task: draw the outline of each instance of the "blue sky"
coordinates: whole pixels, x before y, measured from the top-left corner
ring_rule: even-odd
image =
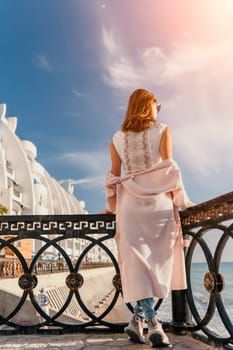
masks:
[[[182,168],[183,178],[187,191],[194,202],[201,202],[232,190],[233,108],[233,44],[232,39],[233,1],[227,0],[128,0],[0,0],[1,19],[0,24],[0,103],[7,103],[7,116],[18,116],[17,134],[23,139],[31,140],[37,146],[39,162],[58,180],[72,179],[75,184],[75,194],[78,199],[85,201],[87,210],[92,214],[104,209],[105,205],[103,181],[110,164],[108,150],[112,134],[121,126],[129,94],[140,86],[154,91],[162,105],[159,121],[169,124],[173,134],[174,158]]]

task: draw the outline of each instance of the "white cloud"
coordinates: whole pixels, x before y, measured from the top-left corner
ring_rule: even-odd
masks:
[[[233,171],[233,165],[231,161],[231,151],[233,148],[233,142],[231,133],[232,125],[228,124],[219,125],[211,123],[207,120],[194,122],[188,126],[186,125],[182,128],[173,128],[175,143],[175,147],[178,157],[183,160],[186,165],[191,169],[193,169],[193,175],[202,181],[209,178],[214,177],[221,176],[222,171]],[[224,138],[220,137],[224,134]]]
[[[103,61],[104,59],[105,70],[104,79],[106,83],[114,87],[118,88],[122,88],[134,85],[139,78],[140,78],[135,69],[133,62],[131,62],[129,58],[124,51],[123,47],[117,42],[116,38],[113,33],[114,32],[109,31],[105,28],[103,28],[102,33],[102,40],[104,48],[104,54]]]
[[[83,169],[94,173],[91,175],[96,174],[102,174],[107,168],[109,164],[109,157],[105,150],[102,150],[98,151],[93,151],[87,152],[89,151],[77,152],[69,152],[65,153],[60,156],[59,157],[60,160],[67,162],[72,163],[73,166],[81,166],[82,168]]]
[[[166,56],[164,62],[165,69],[164,70],[163,78],[170,78],[177,77],[184,74],[196,72],[208,65],[210,61],[219,55],[218,47],[213,47],[208,49],[207,51],[205,47],[198,47],[197,45],[186,43],[179,42],[174,44],[171,54]]]
[[[106,150],[98,150],[100,151],[82,152],[71,152],[65,153],[53,159],[53,160],[61,162],[64,164],[68,163],[73,167],[77,168],[77,174],[80,168],[86,175],[84,177],[76,179],[71,179],[72,183],[81,187],[96,188],[100,187],[103,188],[104,184],[104,180],[107,172],[110,166],[110,156]],[[67,180],[60,180],[62,181],[68,181]]]
[[[82,93],[76,89],[73,89],[72,92],[75,96],[80,97],[86,96],[84,95],[86,94]]]
[[[79,187],[88,188],[88,190],[92,189],[99,188],[101,187],[104,191],[104,182],[105,174],[102,175],[89,177],[85,177],[78,179],[67,179],[59,181],[61,182],[68,181],[72,183],[74,185],[78,185]]]
[[[113,32],[108,31],[107,29],[103,27],[102,32],[102,38],[104,45],[106,49],[106,53],[107,53],[110,55],[115,55],[118,53],[119,49],[119,44],[118,44],[114,35]]]
[[[129,54],[122,45],[118,45],[117,41],[113,33],[104,28],[102,32],[102,41],[104,49],[104,64],[105,72],[104,79],[106,83],[116,88],[134,88],[137,86],[165,85],[186,75],[199,72],[204,69],[208,69],[208,66],[220,58],[232,57],[233,51],[233,43],[230,41],[222,42],[208,47],[200,46],[187,42],[174,42],[171,48],[170,52],[166,52],[163,48],[155,46],[145,48],[139,52],[132,52]],[[232,60],[226,60],[227,65],[232,67]]]
[[[52,72],[53,68],[51,64],[46,56],[42,54],[37,54],[36,57],[35,65],[41,69],[48,72]]]
[[[192,88],[191,92],[187,85],[184,85],[183,95],[178,95],[169,101],[164,101],[164,107],[165,111],[161,118],[163,122],[165,117],[167,122],[171,127],[173,135],[173,145],[176,157],[182,161],[193,174],[193,177],[200,182],[208,182],[211,178],[216,180],[216,178],[221,179],[223,172],[229,172],[229,174],[233,172],[233,164],[231,160],[231,155],[233,147],[233,140],[232,136],[233,124],[233,120],[231,116],[233,109],[233,101],[220,108],[221,100],[225,98],[223,88],[219,86],[219,90],[223,90],[223,95],[218,92],[219,101],[214,99],[210,90],[211,81],[209,82],[204,89],[200,91],[198,87]]]

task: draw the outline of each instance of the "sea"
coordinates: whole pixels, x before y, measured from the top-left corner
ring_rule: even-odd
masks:
[[[207,311],[209,302],[210,293],[205,289],[204,282],[204,276],[209,270],[207,263],[196,262],[198,263],[192,263],[191,268],[191,284],[193,296],[196,308],[202,320],[205,315]],[[219,269],[219,273],[223,276],[224,282],[224,287],[221,293],[220,293],[224,307],[226,311],[227,316],[233,324],[233,262],[222,262]],[[209,330],[215,333],[220,337],[228,337],[229,334],[224,325],[222,321],[217,308],[216,309],[212,319],[207,326]],[[172,317],[171,312],[171,298],[168,297],[162,304],[159,309],[158,315],[161,320],[166,321],[171,321]]]

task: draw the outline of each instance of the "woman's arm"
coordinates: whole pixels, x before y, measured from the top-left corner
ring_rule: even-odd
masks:
[[[160,143],[160,150],[159,148],[161,158],[164,160],[173,158],[172,149],[172,137],[171,132],[169,127],[166,127],[166,128],[162,135]]]
[[[121,160],[119,156],[113,143],[112,141],[110,144],[110,153],[112,165],[111,168],[111,173],[116,176],[120,176],[121,174]],[[112,211],[111,211],[107,209],[103,211],[98,214],[112,214]]]
[[[110,144],[110,152],[112,165],[111,170],[112,174],[116,176],[120,176],[121,174],[121,160],[119,156],[113,143],[112,141]]]

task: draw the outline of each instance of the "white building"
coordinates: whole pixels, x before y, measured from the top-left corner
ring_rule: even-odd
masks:
[[[17,117],[6,117],[6,104],[0,104],[0,204],[4,205],[8,210],[7,215],[13,215],[58,214],[86,214],[85,203],[76,199],[73,193],[73,185],[69,182],[65,182],[63,186],[52,177],[49,174],[43,166],[36,160],[37,154],[37,147],[30,141],[26,140],[22,140],[16,135]],[[70,256],[75,258],[78,253],[78,242],[72,241],[62,241],[62,245]],[[35,254],[41,246],[42,242],[33,240],[31,248],[31,255]],[[52,257],[56,258],[57,252],[54,248],[50,248],[43,257]]]

